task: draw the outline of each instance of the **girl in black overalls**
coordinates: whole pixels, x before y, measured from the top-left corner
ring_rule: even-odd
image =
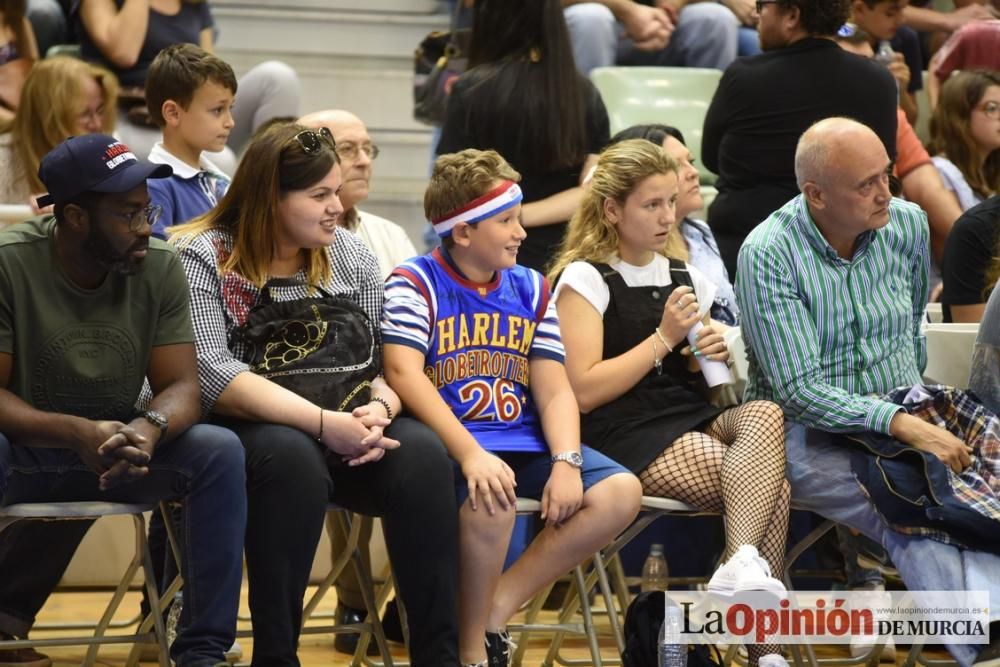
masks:
[[[760,400],[724,411],[706,400],[704,383],[693,357],[722,361],[729,359],[722,335],[706,316],[715,290],[698,270],[663,254],[678,191],[676,163],[657,146],[645,140],[629,140],[605,149],[551,271],[566,356],[567,370],[582,411],[583,440],[631,469],[641,480],[646,495],[674,498],[726,516],[726,563],[714,573],[708,589],[724,595],[743,590],[766,590],[783,596],[785,587],[769,573],[782,569],[790,490],[784,478],[784,428],[780,407]],[[704,323],[693,351],[687,343],[687,333],[698,320]]]

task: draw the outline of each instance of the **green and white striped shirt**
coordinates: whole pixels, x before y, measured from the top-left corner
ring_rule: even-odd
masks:
[[[749,376],[745,400],[764,399],[781,404],[787,419],[830,432],[872,431],[886,434],[898,406],[872,397],[896,387],[920,382],[926,359],[926,346],[921,327],[928,286],[929,234],[926,216],[919,206],[894,198],[889,205],[889,222],[885,227],[861,234],[852,260],[841,259],[813,223],[804,198],[800,195],[772,214],[750,233],[739,252],[737,294],[742,316],[741,326],[749,360]]]

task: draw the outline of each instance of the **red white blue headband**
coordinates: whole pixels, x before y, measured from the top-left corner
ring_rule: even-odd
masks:
[[[494,216],[518,204],[524,197],[518,184],[512,181],[504,181],[500,185],[465,205],[432,220],[435,232],[442,238],[449,236],[456,225],[460,223],[473,224]]]

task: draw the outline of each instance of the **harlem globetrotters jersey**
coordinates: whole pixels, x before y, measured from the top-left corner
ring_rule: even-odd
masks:
[[[419,350],[426,356],[424,372],[452,410],[482,447],[490,451],[548,451],[529,387],[529,358],[542,357],[564,362],[564,353],[556,314],[546,279],[533,269],[517,266],[498,272],[490,284],[480,285],[466,280],[441,248],[430,254],[412,259],[395,268],[387,282],[381,334],[385,343],[406,345]]]

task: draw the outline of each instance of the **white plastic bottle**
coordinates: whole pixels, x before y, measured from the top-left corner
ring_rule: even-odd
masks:
[[[658,667],[686,667],[688,655],[687,644],[682,640],[683,612],[681,608],[671,603],[665,595],[665,612],[664,621],[659,634],[658,643]]]
[[[890,42],[887,40],[881,40],[879,43],[878,48],[873,59],[887,66],[895,60],[895,52],[892,48]]]
[[[641,588],[641,592],[654,591],[663,591],[667,590],[668,582],[668,565],[664,553],[664,546],[661,544],[652,544],[648,555],[645,561],[642,569]]]
[[[709,387],[715,387],[720,385],[733,383],[733,377],[728,365],[724,362],[715,360],[711,360],[699,355],[695,357],[705,378],[706,382]],[[705,326],[700,321],[695,323],[689,331],[687,338],[691,346],[692,351],[696,348],[698,332]]]

